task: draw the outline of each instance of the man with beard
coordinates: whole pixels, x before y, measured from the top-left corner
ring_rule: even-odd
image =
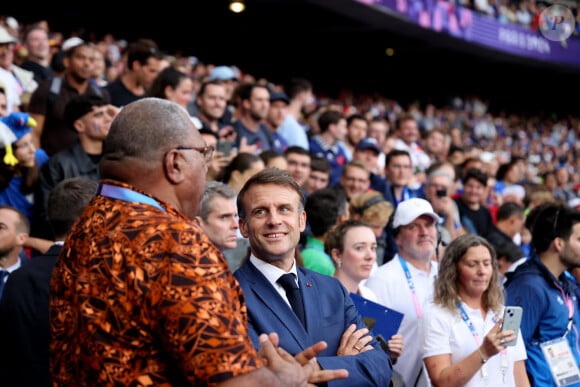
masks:
[[[247,84],[240,87],[238,96],[240,103],[239,109],[240,115],[233,125],[234,129],[237,134],[236,139],[236,147],[239,149],[243,139],[247,145],[254,145],[257,153],[266,150],[274,150],[280,152],[284,151],[286,143],[278,134],[268,129],[264,122],[270,106],[270,94],[269,90],[266,86],[257,84]]]
[[[393,216],[392,224],[394,237],[399,250],[393,259],[379,267],[367,280],[366,285],[376,293],[379,303],[400,312],[405,315],[398,332],[405,339],[405,349],[394,366],[394,370],[400,374],[406,386],[429,386],[428,378],[423,368],[423,363],[420,351],[421,346],[420,321],[424,310],[428,302],[432,299],[434,290],[434,283],[439,267],[437,262],[433,260],[437,244],[437,224],[439,218],[428,201],[420,198],[412,198],[399,203]]]
[[[580,211],[561,204],[548,203],[537,207],[528,215],[531,225],[533,251],[532,256],[513,272],[507,274],[506,288],[506,305],[517,305],[523,308],[521,332],[527,353],[526,370],[532,386],[580,386],[580,372],[577,367],[580,363],[579,336],[580,316],[577,296],[578,292],[577,284],[565,272],[580,266]],[[551,352],[558,353],[557,361],[547,354]]]

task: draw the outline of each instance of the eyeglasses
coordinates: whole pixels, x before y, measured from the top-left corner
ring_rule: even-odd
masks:
[[[174,148],[177,150],[194,150],[198,152],[203,155],[204,158],[206,163],[208,163],[212,160],[215,149],[214,147],[210,145],[211,146],[199,147],[194,147],[178,146]]]

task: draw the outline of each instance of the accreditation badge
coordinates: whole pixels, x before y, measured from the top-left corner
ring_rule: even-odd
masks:
[[[540,344],[541,348],[549,366],[554,380],[557,386],[568,386],[572,384],[580,382],[580,371],[575,360],[568,341],[564,338],[560,338]]]

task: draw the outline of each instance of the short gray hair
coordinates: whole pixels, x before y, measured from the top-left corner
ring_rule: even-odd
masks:
[[[432,179],[435,177],[443,176],[448,178],[451,185],[453,182],[453,177],[446,171],[442,169],[437,169],[433,171],[427,176],[427,184],[430,184]]]
[[[156,158],[159,152],[164,152],[173,147],[178,146],[185,140],[193,129],[193,125],[186,111],[179,105],[173,102],[157,98],[143,98],[125,106],[112,122],[110,130],[104,142],[103,149],[103,160],[122,160],[128,156],[139,160],[146,161]]]
[[[215,181],[208,181],[205,186],[204,192],[200,202],[200,206],[198,212],[198,216],[202,218],[205,222],[212,210],[212,203],[216,197],[220,197],[226,199],[230,199],[233,201],[236,196],[236,192],[229,186],[221,182]]]

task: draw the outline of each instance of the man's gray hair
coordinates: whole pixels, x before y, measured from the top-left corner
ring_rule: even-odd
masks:
[[[208,216],[212,210],[212,203],[215,198],[220,197],[226,199],[230,199],[234,200],[236,196],[236,192],[229,186],[221,182],[215,181],[208,181],[205,186],[204,192],[201,200],[199,209],[198,214],[203,220],[207,220]]]
[[[187,112],[179,105],[173,102],[157,98],[143,98],[125,106],[112,122],[110,130],[104,142],[103,151],[103,159],[108,160],[122,160],[127,157],[135,158],[144,161],[158,158],[158,153],[180,145],[189,145],[182,143],[194,129]]]
[[[430,184],[431,180],[435,177],[444,176],[448,178],[451,185],[452,182],[453,184],[453,177],[446,171],[442,169],[437,169],[430,173],[427,177],[427,184]]]

